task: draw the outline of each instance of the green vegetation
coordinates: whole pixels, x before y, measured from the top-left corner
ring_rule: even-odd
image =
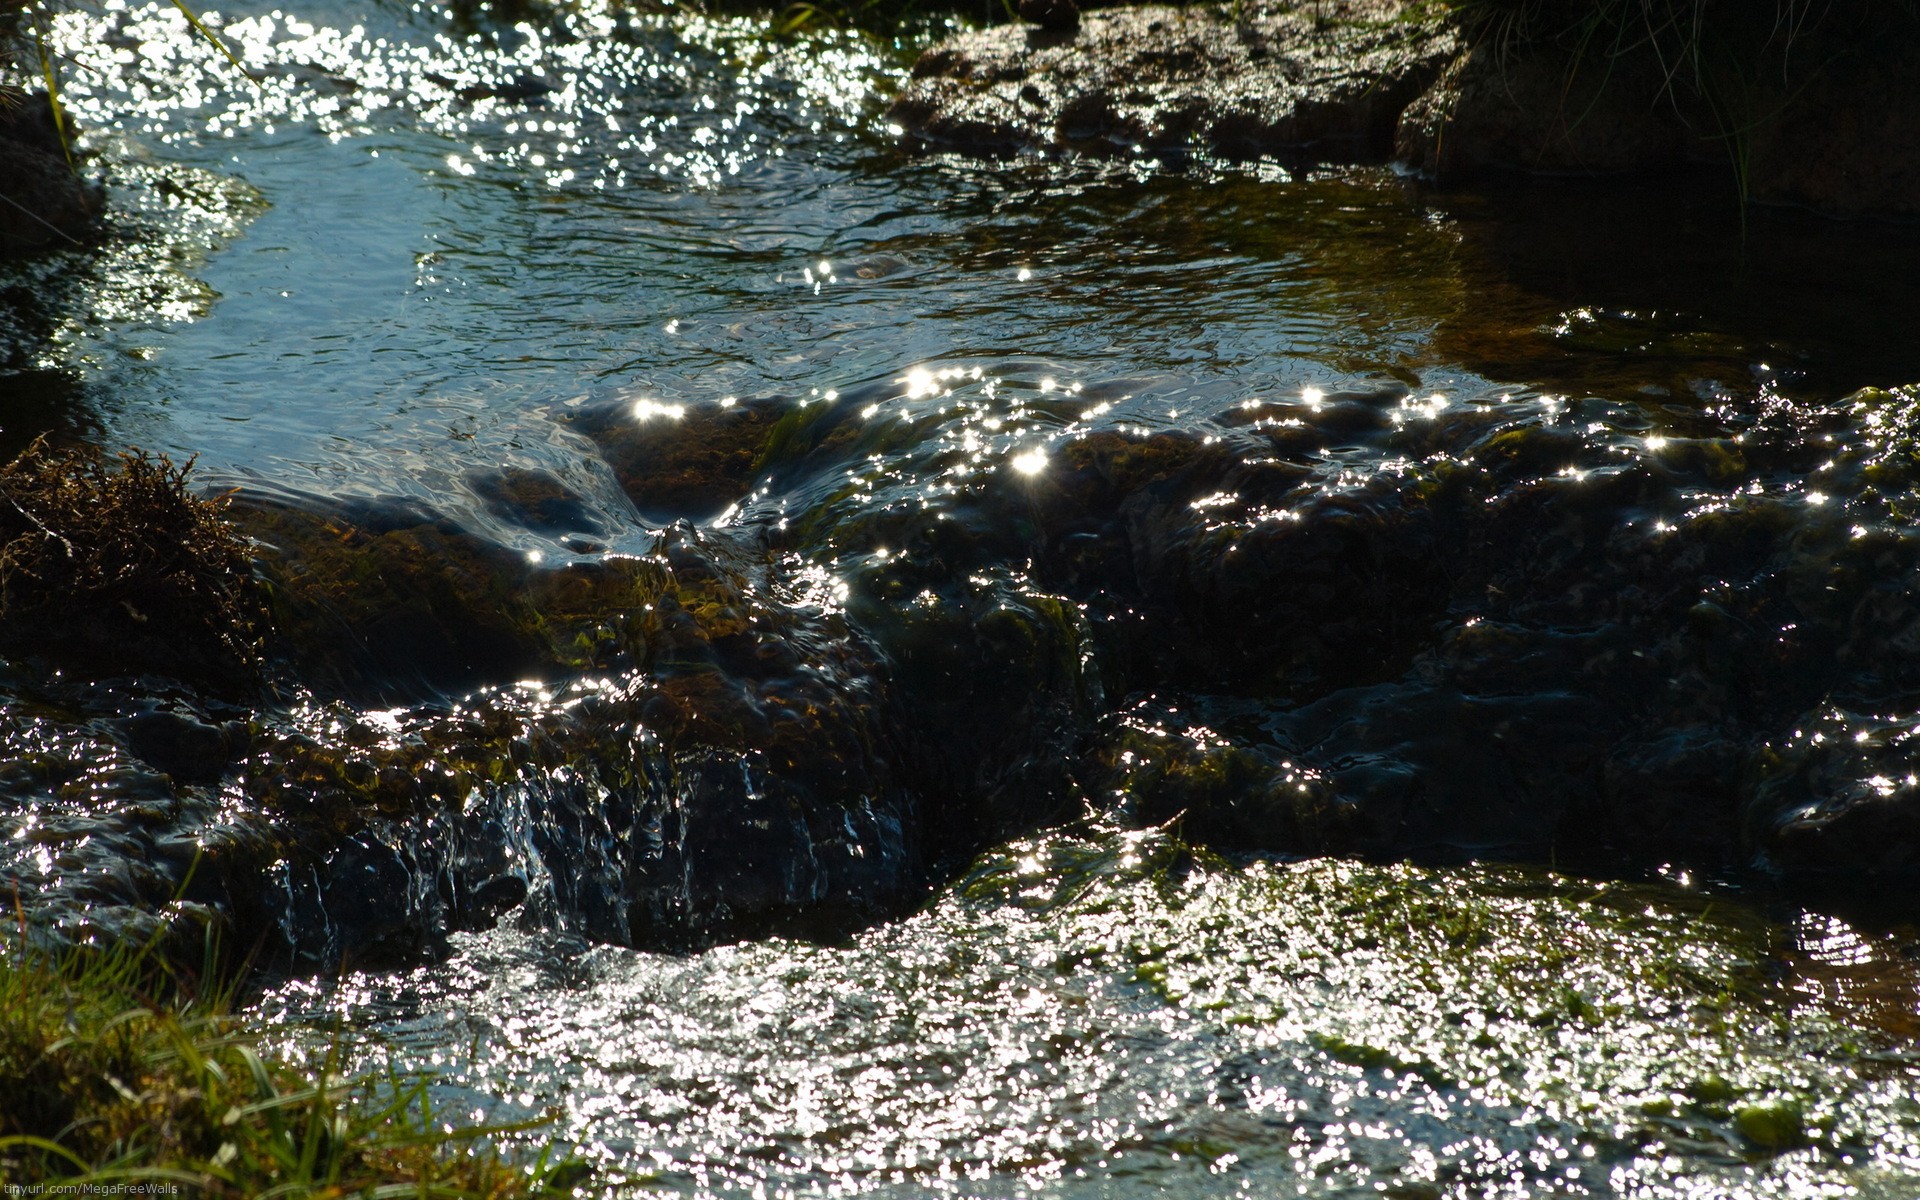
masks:
[[[52,448],[41,440],[0,471],[0,650],[41,655],[86,669],[156,672],[231,690],[257,677],[262,604],[252,581],[249,549],[219,516],[219,502],[200,499],[187,486],[191,462],[179,466],[163,456],[133,450],[110,459],[91,447]]]
[[[11,1183],[180,1185],[187,1194],[233,1200],[301,1196],[483,1197],[490,1200],[563,1194],[577,1168],[544,1156],[527,1166],[509,1162],[483,1143],[507,1127],[453,1128],[435,1113],[425,1082],[394,1075],[355,1081],[335,1042],[312,1074],[272,1060],[227,1009],[222,996],[198,996],[142,950],[76,951],[59,960],[14,940],[0,956],[0,1133],[0,1177]]]

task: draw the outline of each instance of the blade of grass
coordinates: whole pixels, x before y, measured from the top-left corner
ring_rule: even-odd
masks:
[[[218,49],[229,62],[251,81],[257,84],[259,80],[250,72],[223,39],[219,37],[207,26],[201,20],[185,0],[172,0],[174,5],[199,35]]]

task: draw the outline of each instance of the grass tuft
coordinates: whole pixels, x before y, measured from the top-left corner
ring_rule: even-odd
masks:
[[[568,1194],[579,1170],[546,1154],[528,1165],[505,1160],[485,1139],[525,1127],[452,1127],[435,1114],[425,1081],[395,1075],[355,1080],[345,1069],[337,1039],[316,1069],[304,1072],[264,1056],[251,1035],[228,1013],[224,998],[187,998],[146,952],[79,950],[58,958],[11,938],[0,958],[0,1124],[0,1177],[11,1183],[57,1183],[85,1189],[148,1184],[147,1192],[238,1200],[298,1196],[438,1197],[500,1200]]]

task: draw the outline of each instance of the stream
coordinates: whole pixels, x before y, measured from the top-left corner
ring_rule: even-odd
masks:
[[[112,197],[102,244],[0,266],[0,445],[13,454],[39,436],[186,458],[253,546],[274,600],[273,674],[259,695],[155,676],[90,678],[24,661],[0,668],[0,881],[50,938],[111,940],[213,926],[264,967],[251,1014],[295,1058],[344,1036],[368,1068],[428,1073],[448,1113],[485,1122],[535,1119],[595,1168],[588,1194],[721,1196],[1910,1197],[1920,1188],[1920,605],[1920,344],[1912,336],[1920,231],[1738,207],[1716,182],[1533,180],[1441,193],[1386,168],[1151,159],[909,157],[883,115],[914,50],[835,30],[771,37],[763,20],[581,7],[524,21],[390,0],[208,10],[252,78],[200,39],[171,4],[107,0],[56,19],[68,105]]]

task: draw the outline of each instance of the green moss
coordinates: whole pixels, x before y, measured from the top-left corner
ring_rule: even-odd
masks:
[[[273,592],[275,648],[311,684],[460,690],[480,684],[549,673],[617,669],[644,655],[648,615],[669,584],[668,570],[655,558],[615,554],[556,564],[539,563],[446,521],[403,512],[353,519],[261,506],[238,511],[243,527],[266,547],[260,566]]]
[[[1808,1131],[1799,1105],[1785,1099],[1770,1099],[1742,1106],[1733,1113],[1734,1126],[1741,1135],[1758,1146],[1771,1151],[1778,1151],[1805,1144]]]

